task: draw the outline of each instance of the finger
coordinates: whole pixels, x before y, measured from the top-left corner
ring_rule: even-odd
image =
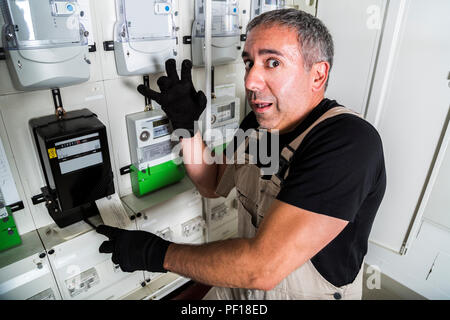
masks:
[[[161,94],[151,89],[144,85],[140,85],[137,87],[137,91],[146,97],[157,102],[157,103],[161,104]]]
[[[173,82],[171,83],[175,83],[180,80],[179,79],[178,74],[176,68],[176,61],[173,59],[168,59],[165,64],[167,76]]]
[[[119,265],[119,260],[117,254],[114,254],[113,252],[112,258],[111,256],[112,261],[115,265]]]
[[[192,62],[189,60],[187,59],[182,62],[181,75],[181,81],[185,82],[192,82],[192,77],[191,73],[192,67]]]
[[[197,104],[201,107],[205,107],[207,103],[207,99],[204,93],[201,90],[197,92]]]
[[[157,83],[160,89],[161,93],[163,93],[167,92],[169,88],[170,88],[172,84],[170,79],[164,75],[157,80]]]
[[[101,225],[96,228],[97,233],[107,236],[110,240],[114,239],[118,234],[120,231],[120,229],[113,227],[112,227],[105,225]]]
[[[99,248],[99,252],[102,253],[110,253],[114,252],[114,242],[112,241],[104,241]]]

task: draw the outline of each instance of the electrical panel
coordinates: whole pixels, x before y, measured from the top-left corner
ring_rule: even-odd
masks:
[[[232,62],[237,59],[239,52],[238,48],[240,44],[239,12],[238,0],[212,0],[212,65],[219,65]],[[203,66],[205,63],[204,49],[205,45],[205,5],[204,0],[195,0],[195,19],[192,28],[192,61],[194,66]]]
[[[114,47],[116,66],[118,74],[123,76],[132,75],[138,75],[162,72],[165,70],[165,61],[177,55],[176,47],[177,43],[176,34],[176,27],[174,21],[175,12],[172,1],[148,0],[144,1],[136,0],[116,0],[117,21],[115,25],[114,36]]]
[[[2,41],[5,53],[8,69],[14,85],[19,90],[27,90],[44,89],[67,86],[87,81],[90,75],[88,53],[88,38],[89,33],[80,22],[80,12],[77,0],[66,1],[54,0],[0,0],[0,4],[5,23],[2,29]]]
[[[202,198],[197,190],[194,188],[172,197],[167,201],[163,202],[151,207],[146,210],[142,211],[142,216],[136,220],[138,229],[154,233],[168,240],[179,243],[201,243],[205,242],[203,232],[205,227],[205,223],[202,214]]]
[[[106,128],[96,115],[86,109],[67,112],[61,120],[52,115],[31,119],[29,123],[46,182],[46,187],[41,188],[50,215],[59,227],[64,227],[88,217],[98,214],[98,210],[94,201],[114,193],[114,182],[111,167]]]
[[[185,175],[185,170],[180,157],[174,151],[171,136],[172,129],[169,120],[163,111],[159,110],[150,110],[127,115],[126,119],[131,161],[130,171],[133,193],[138,197],[167,185],[180,181]]]
[[[32,231],[23,235],[21,246],[1,252],[0,253],[0,300],[55,300],[61,298],[56,282],[53,276],[52,269],[37,231]]]
[[[142,211],[140,217],[136,218],[137,228],[144,231],[151,232],[167,240],[177,243],[202,244],[206,242],[205,235],[205,223],[202,210],[202,198],[196,189],[192,188],[178,194],[175,194],[167,200]],[[145,278],[153,279],[161,274],[145,272]]]
[[[208,140],[205,141],[208,147],[215,152],[216,155],[224,151],[227,145],[232,139],[236,131],[239,127],[240,103],[240,99],[229,95],[225,95],[214,98],[211,103],[211,135],[205,135]],[[222,198],[212,199],[204,198],[204,208],[206,219],[206,225],[208,229],[208,241],[213,241],[228,238],[234,236],[237,231],[237,211],[235,207],[236,195],[233,190],[226,199]]]
[[[49,252],[48,257],[63,299],[69,300],[92,299],[99,300],[114,299],[118,299],[141,287],[141,285],[144,281],[143,272],[137,271],[132,273],[122,272],[119,266],[114,264],[111,260],[111,254],[99,254],[98,249],[106,237],[99,234],[92,229],[88,230],[86,224],[77,224],[72,226],[71,232],[55,228],[51,228],[48,235],[43,236],[44,243],[48,242]],[[72,238],[69,236],[75,232],[79,234],[76,238]],[[92,220],[98,223],[96,216]],[[70,239],[68,242],[66,238]]]

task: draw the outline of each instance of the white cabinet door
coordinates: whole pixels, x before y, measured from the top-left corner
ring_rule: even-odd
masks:
[[[328,87],[325,96],[336,100],[341,104],[364,115],[375,63],[384,16],[386,0],[320,0],[318,2],[317,17],[323,21],[332,35],[335,49],[334,60],[330,75]]]
[[[434,166],[422,203],[424,218],[425,218],[446,228],[450,231],[450,199],[449,195],[450,189],[450,127],[447,127],[446,133],[442,142],[439,153]]]
[[[438,145],[449,110],[450,92],[448,85],[448,76],[450,69],[450,20],[448,16],[450,9],[450,1],[446,0],[429,1],[425,0],[404,0],[390,2],[368,110],[367,119],[376,126],[383,140],[387,174],[387,186],[386,193],[374,223],[370,239],[373,242],[396,252],[405,253],[405,248],[422,196]]]

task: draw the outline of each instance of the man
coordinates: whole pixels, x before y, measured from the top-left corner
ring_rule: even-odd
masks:
[[[128,231],[102,226],[97,230],[111,239],[102,244],[99,251],[113,254],[112,258],[124,271],[145,270],[157,272],[171,271],[213,286],[206,298],[211,299],[360,299],[362,294],[362,266],[372,222],[384,194],[386,182],[383,153],[380,137],[371,125],[349,110],[339,106],[335,101],[323,99],[333,56],[332,39],[325,26],[313,16],[293,9],[283,9],[262,14],[250,22],[247,28],[247,38],[242,55],[246,70],[245,84],[248,101],[253,111],[242,122],[241,129],[260,128],[279,131],[281,163],[279,173],[271,176],[261,176],[258,164],[186,164],[187,172],[203,196],[209,197],[226,196],[234,186],[238,192],[239,238],[198,245],[185,245],[170,243],[146,232]],[[195,147],[206,148],[199,133],[194,130],[194,121],[198,119],[206,104],[202,91],[196,92],[192,84],[190,62],[184,60],[179,80],[173,60],[166,63],[167,76],[157,79],[161,94],[144,87],[137,88],[141,93],[159,102],[176,129],[185,129],[191,136],[182,140],[184,159],[192,158]]]

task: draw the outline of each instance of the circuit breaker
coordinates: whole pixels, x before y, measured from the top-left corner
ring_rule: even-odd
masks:
[[[88,53],[88,38],[89,33],[80,22],[80,12],[77,0],[66,1],[52,0],[0,0],[0,4],[5,22],[2,31],[2,41],[5,53],[7,65],[14,85],[18,90],[27,90],[44,89],[67,86],[87,81],[90,75]]]
[[[117,19],[114,32],[114,49],[117,71],[119,75],[139,75],[153,73],[163,72],[165,67],[165,61],[175,57],[177,53],[176,27],[174,21],[174,16],[175,12],[172,1],[148,0],[144,1],[138,0],[116,0],[116,5]]]
[[[239,52],[238,48],[240,44],[239,13],[238,0],[212,0],[212,65],[219,65],[229,63],[234,61],[238,58]],[[204,0],[195,0],[195,20],[192,27],[192,60],[194,66],[203,66],[205,63],[205,53],[204,49],[205,45],[205,5]]]

